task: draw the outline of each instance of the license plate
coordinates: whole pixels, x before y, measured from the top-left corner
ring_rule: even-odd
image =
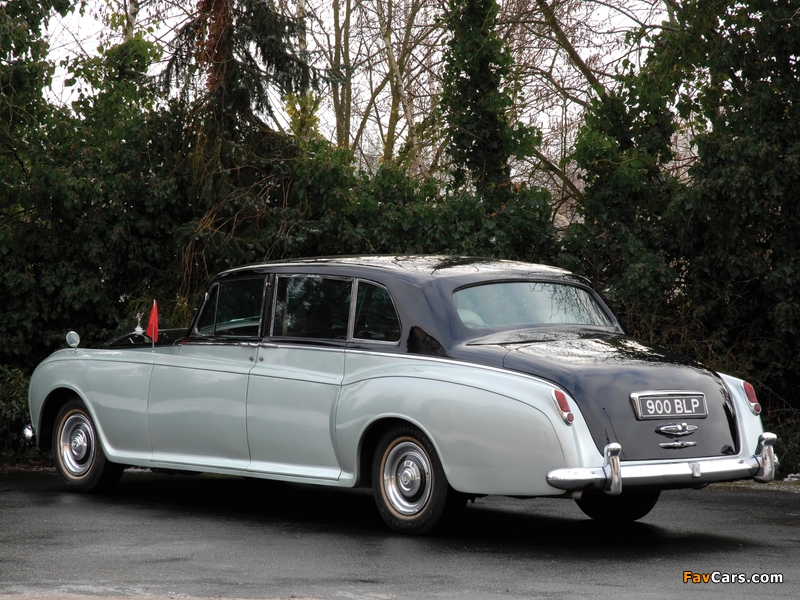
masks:
[[[667,391],[663,392],[638,392],[630,395],[637,420],[676,418],[705,418],[707,414],[707,407],[705,395],[700,392]]]

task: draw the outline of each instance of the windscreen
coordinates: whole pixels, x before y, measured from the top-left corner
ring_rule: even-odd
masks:
[[[505,328],[512,329],[551,324],[568,324],[611,327],[611,321],[588,291],[575,286],[555,283],[529,282],[503,282],[478,285],[456,291],[453,296],[461,321],[471,329]]]

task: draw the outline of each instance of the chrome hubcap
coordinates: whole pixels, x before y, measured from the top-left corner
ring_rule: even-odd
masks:
[[[84,475],[92,465],[95,452],[95,434],[90,421],[86,416],[80,413],[75,413],[68,417],[62,428],[59,440],[61,461],[65,469],[72,475],[78,477]]]
[[[429,499],[432,485],[430,464],[426,453],[417,443],[409,441],[403,441],[392,448],[385,460],[383,471],[384,488],[387,499],[392,508],[402,515],[409,516],[419,513],[424,507]]]

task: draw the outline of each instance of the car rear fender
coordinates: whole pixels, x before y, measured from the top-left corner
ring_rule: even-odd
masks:
[[[343,477],[364,478],[363,468],[370,463],[376,430],[383,430],[387,420],[398,420],[414,424],[430,438],[439,455],[449,482],[457,491],[476,494],[547,495],[559,493],[546,484],[546,470],[595,460],[597,453],[587,427],[576,407],[575,419],[571,426],[562,420],[552,397],[553,385],[526,375],[444,359],[419,358],[351,352],[347,359],[346,375],[336,412],[335,431],[337,454],[342,464]]]
[[[740,456],[751,456],[758,446],[760,436],[764,431],[762,422],[760,417],[753,414],[750,409],[749,402],[743,388],[744,380],[724,374],[719,373],[727,387],[734,406],[740,439]]]

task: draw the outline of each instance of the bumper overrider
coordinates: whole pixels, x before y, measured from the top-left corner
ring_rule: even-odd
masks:
[[[619,456],[622,450],[619,443],[610,443],[604,447],[604,463],[602,467],[566,468],[556,469],[547,473],[547,482],[553,487],[571,492],[590,490],[602,490],[611,495],[619,495],[624,488],[671,487],[694,487],[715,482],[743,479],[752,479],[765,484],[774,479],[777,462],[773,446],[778,437],[774,434],[765,432],[760,435],[755,455],[744,458],[716,458],[650,463],[620,463]]]

